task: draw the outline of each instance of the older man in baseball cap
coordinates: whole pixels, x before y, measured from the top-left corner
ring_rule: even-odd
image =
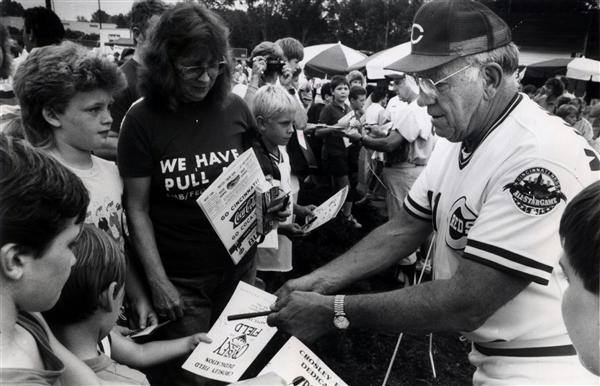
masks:
[[[375,230],[344,255],[306,276],[287,282],[278,292],[278,299],[267,321],[306,341],[337,329],[360,328],[390,332],[408,332],[457,331],[468,337],[474,343],[469,359],[476,368],[474,384],[499,385],[530,384],[597,384],[598,380],[580,366],[560,314],[560,301],[567,282],[558,263],[562,250],[558,232],[559,220],[567,202],[585,186],[599,178],[600,161],[584,140],[557,118],[549,116],[525,95],[519,94],[515,74],[518,61],[518,49],[511,41],[510,29],[497,15],[476,1],[439,0],[425,3],[416,14],[411,34],[412,54],[392,65],[393,69],[415,74],[418,79],[420,90],[419,100],[428,110],[438,135],[444,138],[438,142],[427,166],[411,189],[404,202],[404,212]],[[434,281],[384,293],[344,296],[342,290],[349,284],[384,269],[414,251],[432,231],[436,232],[432,252]]]

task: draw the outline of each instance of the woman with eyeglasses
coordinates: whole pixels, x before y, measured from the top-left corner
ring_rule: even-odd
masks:
[[[230,49],[225,22],[204,6],[196,3],[181,3],[168,10],[162,15],[149,39],[139,83],[143,98],[132,106],[124,119],[118,144],[118,165],[125,184],[125,197],[131,240],[145,271],[152,294],[155,309],[161,318],[173,320],[164,329],[166,338],[175,338],[207,330],[223,309],[240,280],[253,281],[252,269],[255,250],[250,250],[236,266],[196,202],[200,195],[234,159],[250,146],[255,122],[244,100],[230,93],[231,78]],[[163,382],[157,380],[157,384],[204,384],[204,379],[182,370],[179,362],[168,369]]]

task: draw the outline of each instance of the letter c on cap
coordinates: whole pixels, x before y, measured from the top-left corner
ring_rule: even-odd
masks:
[[[416,44],[422,39],[424,34],[424,30],[422,26],[418,24],[414,23],[412,27],[411,36],[411,42],[412,44]],[[419,31],[415,35],[415,29]],[[419,36],[414,36],[417,35]]]

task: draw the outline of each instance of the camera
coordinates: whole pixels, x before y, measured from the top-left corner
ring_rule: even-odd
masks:
[[[266,62],[266,68],[265,72],[268,73],[281,73],[284,65],[287,63],[279,58],[273,57],[267,57]]]

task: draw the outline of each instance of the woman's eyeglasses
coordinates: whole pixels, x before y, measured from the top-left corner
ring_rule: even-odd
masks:
[[[178,69],[183,77],[190,78],[199,78],[203,77],[206,72],[209,77],[213,79],[225,72],[227,63],[224,59],[223,61],[207,66],[177,66]]]
[[[439,92],[436,86],[441,83],[462,72],[471,66],[470,64],[435,82],[428,78],[418,78],[419,87],[422,93],[426,96],[430,98],[438,98]]]

